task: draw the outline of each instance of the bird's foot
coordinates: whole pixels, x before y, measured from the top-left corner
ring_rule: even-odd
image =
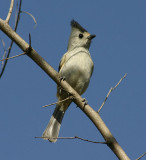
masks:
[[[62,79],[63,81],[66,80],[65,76],[60,76],[59,79],[61,84]]]
[[[59,80],[61,84],[61,81],[64,81],[66,79],[65,76],[61,76],[60,75]],[[66,91],[59,85],[59,92],[61,95],[62,91]]]
[[[88,102],[84,97],[82,101],[84,104],[84,108],[88,103]]]
[[[83,97],[82,101],[84,105],[84,108],[88,103],[88,101],[84,98]],[[78,106],[75,107],[78,108]]]

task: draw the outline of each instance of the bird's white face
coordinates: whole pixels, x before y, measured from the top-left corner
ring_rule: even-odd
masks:
[[[90,37],[90,33],[86,32],[87,31],[83,32],[81,31],[77,28],[72,28],[72,31],[70,37],[68,46],[68,50],[71,50],[77,47],[83,47],[89,49],[92,37],[91,39]]]

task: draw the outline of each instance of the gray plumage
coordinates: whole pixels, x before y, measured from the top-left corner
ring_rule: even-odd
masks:
[[[92,35],[86,30],[77,22],[73,20],[71,22],[72,31],[71,29],[71,34],[69,39],[68,48],[67,52],[64,54],[61,60],[59,67],[59,73],[61,77],[65,77],[65,79],[80,95],[84,93],[88,87],[93,70],[94,65],[89,52],[89,49],[91,41],[95,36],[96,35]],[[66,101],[58,103],[47,127],[44,132],[42,136],[44,139],[48,139],[51,142],[56,142],[60,129],[62,120],[65,113],[65,112],[71,103],[73,101],[69,100],[66,100]],[[60,88],[58,85],[57,89],[57,93],[58,101],[60,101],[68,97],[68,92],[67,94],[64,90],[60,90]]]

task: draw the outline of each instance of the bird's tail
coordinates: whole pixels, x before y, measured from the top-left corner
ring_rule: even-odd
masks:
[[[58,137],[61,125],[62,120],[64,116],[64,111],[62,111],[60,106],[58,105],[57,104],[54,112],[51,118],[47,127],[43,133],[42,137],[44,137],[43,139],[49,140],[51,142],[56,142]]]

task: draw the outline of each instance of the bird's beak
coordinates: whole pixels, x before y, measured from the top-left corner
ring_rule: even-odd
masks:
[[[90,35],[87,37],[90,41],[91,40],[97,36],[95,35]]]

